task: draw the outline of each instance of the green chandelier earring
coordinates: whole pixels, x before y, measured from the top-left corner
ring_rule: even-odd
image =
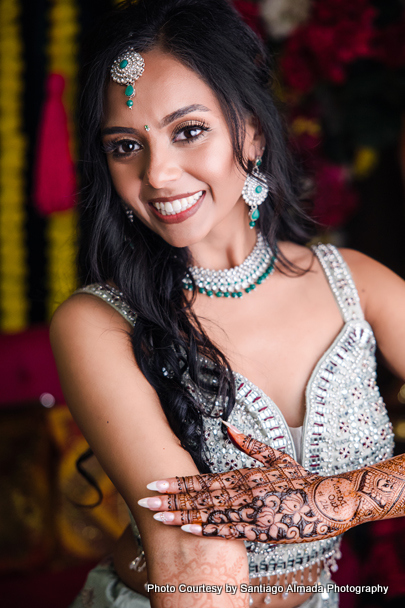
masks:
[[[249,214],[250,219],[249,224],[250,228],[254,228],[256,223],[260,216],[260,212],[258,208],[268,196],[269,188],[265,176],[261,173],[259,168],[263,161],[258,157],[255,162],[253,170],[246,177],[242,192],[242,196],[247,205],[250,207]]]

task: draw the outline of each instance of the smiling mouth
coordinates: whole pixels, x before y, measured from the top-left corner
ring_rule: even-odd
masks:
[[[204,192],[205,191],[200,191],[196,193],[187,197],[175,199],[168,202],[158,201],[151,203],[154,208],[163,216],[170,216],[177,215],[189,209],[195,205],[200,199]]]

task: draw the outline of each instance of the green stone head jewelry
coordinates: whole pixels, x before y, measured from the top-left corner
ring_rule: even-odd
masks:
[[[132,109],[133,103],[133,98],[135,95],[135,90],[134,86],[135,82],[143,74],[145,63],[141,55],[132,48],[134,47],[130,47],[113,62],[110,72],[112,80],[121,85],[126,85],[125,94],[127,98],[126,104],[130,110]]]
[[[255,160],[255,165],[251,173],[247,175],[242,192],[242,196],[246,203],[250,207],[249,216],[250,220],[249,224],[250,228],[254,228],[256,222],[260,215],[258,207],[267,197],[269,190],[265,177],[260,171],[259,168],[262,163],[260,156]]]

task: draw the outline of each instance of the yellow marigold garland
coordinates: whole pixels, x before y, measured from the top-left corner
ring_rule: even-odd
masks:
[[[0,310],[0,331],[7,332],[21,331],[27,326],[28,317],[26,252],[25,245],[25,217],[24,208],[25,198],[26,138],[23,132],[22,121],[23,86],[23,49],[19,19],[21,8],[18,0],[0,0]]]
[[[76,159],[75,127],[74,123],[77,95],[77,80],[78,66],[77,62],[78,46],[77,38],[79,29],[78,16],[78,8],[76,0],[52,0],[49,17],[50,23],[48,52],[49,62],[49,72],[62,75],[65,79],[64,104],[67,111],[72,144],[71,149],[72,155]],[[66,211],[53,213],[49,218],[47,234],[48,242],[48,312],[50,317],[58,305],[68,297],[75,289],[77,285],[76,262],[76,230],[77,220],[76,213],[73,209]]]

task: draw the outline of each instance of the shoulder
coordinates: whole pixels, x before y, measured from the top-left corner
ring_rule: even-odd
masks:
[[[383,309],[387,309],[387,298],[391,299],[391,306],[405,306],[405,281],[391,270],[379,262],[368,256],[360,252],[350,249],[343,248],[338,250],[349,268],[358,291],[363,309],[365,313],[366,318],[371,321],[378,321],[378,316]]]
[[[371,323],[378,323],[382,309],[386,310],[390,307],[405,307],[405,281],[384,265],[370,257],[358,251],[346,248],[337,248],[339,252],[351,273],[359,295],[362,308],[367,319]],[[304,270],[312,270],[317,274],[322,273],[318,263],[314,263],[314,254],[310,248],[286,242],[280,244],[280,249],[287,259]],[[387,302],[388,297],[391,303]]]
[[[101,332],[108,330],[125,330],[127,333],[131,328],[130,323],[110,305],[102,299],[88,292],[78,292],[60,305],[53,316],[50,327],[50,337],[52,343],[63,338],[72,339],[79,335],[82,340]]]
[[[122,381],[123,376],[130,370],[131,375],[144,386],[145,390],[151,389],[135,363],[130,337],[131,326],[118,312],[102,299],[87,293],[78,293],[73,295],[56,310],[50,325],[50,340],[65,397],[70,408],[74,413],[77,406],[82,400],[77,398],[76,389],[80,386],[80,393],[85,385],[101,386],[109,377],[111,382]]]
[[[390,270],[372,258],[356,250],[345,248],[339,248],[338,250],[349,270],[358,291],[363,309],[365,311],[372,298],[379,279],[380,274],[391,274]]]

